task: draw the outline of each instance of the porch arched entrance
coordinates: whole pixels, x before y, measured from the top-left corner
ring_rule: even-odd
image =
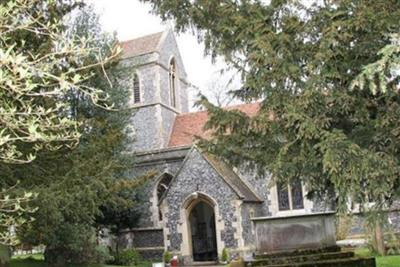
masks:
[[[199,199],[192,207],[190,211],[188,220],[189,222],[193,261],[214,261],[218,259],[217,242],[216,230],[215,221],[215,214],[214,207],[205,201]]]

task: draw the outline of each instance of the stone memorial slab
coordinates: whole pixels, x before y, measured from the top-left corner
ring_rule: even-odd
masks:
[[[336,246],[335,231],[335,213],[329,212],[331,213],[319,213],[298,215],[280,216],[254,218],[253,221],[255,225],[256,241],[256,248],[259,253],[271,253],[283,251],[289,251],[303,249],[315,249],[333,246]]]

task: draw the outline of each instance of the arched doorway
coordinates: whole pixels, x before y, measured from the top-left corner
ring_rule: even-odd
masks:
[[[217,244],[214,209],[211,205],[204,201],[199,201],[191,210],[189,214],[189,220],[190,226],[191,238],[193,261],[212,261],[217,260],[218,256],[217,248]]]

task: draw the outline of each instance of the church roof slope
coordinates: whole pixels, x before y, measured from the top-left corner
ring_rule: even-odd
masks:
[[[210,131],[205,131],[204,126],[208,119],[208,115],[207,111],[199,111],[201,112],[196,112],[181,114],[176,117],[170,138],[168,147],[173,147],[191,145],[194,141],[196,137],[207,139],[211,137]],[[249,116],[253,116],[258,112],[259,108],[259,103],[252,103],[250,104],[243,104],[234,106],[226,107],[226,109],[233,110],[238,110],[244,113]]]
[[[251,202],[262,202],[261,198],[243,181],[243,179],[238,176],[228,164],[214,156],[210,154],[203,153],[203,155],[206,159],[215,169],[226,181],[237,193],[244,201]]]
[[[153,34],[149,35],[126,41],[120,42],[121,47],[123,51],[122,56],[122,58],[128,58],[146,54],[159,51],[158,50],[158,46],[162,37],[163,33],[163,32]]]

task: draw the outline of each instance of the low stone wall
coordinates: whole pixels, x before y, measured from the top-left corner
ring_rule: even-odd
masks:
[[[348,234],[348,238],[360,238],[365,236],[365,219],[363,214],[359,213],[354,213],[352,218],[351,221],[351,225]],[[386,229],[386,231],[392,231],[396,233],[400,233],[400,210],[390,210],[392,211],[388,211],[388,224],[387,226],[391,229]]]
[[[161,261],[162,261],[164,252],[164,248],[148,248],[142,249],[144,248],[139,248],[137,249],[141,256],[144,260]]]
[[[320,213],[297,215],[254,218],[253,221],[255,225],[256,241],[256,248],[258,253],[271,253],[302,249],[316,249],[334,246],[336,245],[335,232],[335,213],[329,212],[331,213]]]
[[[133,248],[137,250],[145,260],[159,260],[162,258],[164,251],[164,242],[163,229],[159,228],[139,228],[125,231],[121,234],[119,239],[120,245],[124,248]]]

